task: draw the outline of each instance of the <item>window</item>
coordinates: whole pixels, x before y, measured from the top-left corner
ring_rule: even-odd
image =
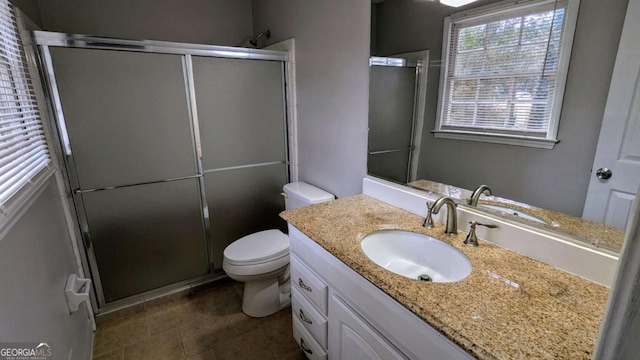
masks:
[[[455,14],[445,20],[443,51],[443,66],[440,82],[440,97],[435,136],[440,137],[546,148],[552,148],[557,141],[556,136],[577,13],[578,0],[550,1],[537,1],[533,0],[480,8],[469,13]]]
[[[6,0],[0,0],[0,211],[5,216],[13,212],[8,210],[17,207],[16,202],[24,202],[26,192],[33,190],[51,161],[37,104],[34,89],[34,81],[29,74],[28,67],[18,28],[18,23],[14,9]],[[4,222],[3,216],[0,221]]]

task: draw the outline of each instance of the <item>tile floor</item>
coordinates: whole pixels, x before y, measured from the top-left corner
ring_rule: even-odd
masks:
[[[147,359],[160,360],[164,359],[171,360],[186,359],[190,360],[265,359],[300,360],[306,359],[303,352],[299,349],[292,335],[291,310],[288,308],[266,318],[257,319],[249,317],[241,311],[242,283],[231,282],[194,295],[150,308],[143,312],[112,320],[99,324],[95,337],[93,360],[142,360]]]

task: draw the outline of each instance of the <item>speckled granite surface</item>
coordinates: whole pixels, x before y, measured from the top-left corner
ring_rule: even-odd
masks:
[[[482,195],[478,203],[482,204],[503,206],[532,215],[544,221],[548,224],[543,224],[496,210],[484,208],[481,210],[509,219],[568,235],[579,241],[601,248],[616,252],[620,251],[624,238],[625,230],[616,228],[592,221],[579,218],[555,211],[540,208],[508,199],[492,196]],[[465,202],[471,195],[473,191],[428,180],[417,180],[406,185],[432,193],[446,196]]]
[[[478,248],[463,246],[464,233],[453,237],[443,235],[443,225],[438,223],[435,229],[426,229],[421,226],[423,220],[418,216],[364,195],[351,197],[280,213],[282,217],[339,259],[470,353],[482,359],[591,359],[606,304],[609,289],[481,240]],[[372,232],[386,229],[401,229],[430,235],[446,241],[464,253],[471,261],[473,269],[469,277],[457,283],[430,283],[409,279],[385,270],[368,259],[360,247],[361,238]]]

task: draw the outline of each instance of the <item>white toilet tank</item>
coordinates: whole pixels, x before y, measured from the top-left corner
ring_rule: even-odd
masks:
[[[285,209],[288,210],[310,205],[328,201],[335,199],[334,195],[312,185],[302,182],[295,182],[284,185],[283,189],[286,195],[285,198]]]

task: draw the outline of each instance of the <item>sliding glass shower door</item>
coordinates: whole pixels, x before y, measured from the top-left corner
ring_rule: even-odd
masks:
[[[282,211],[284,202],[281,194],[283,185],[287,182],[285,113],[284,102],[283,63],[270,61],[227,59],[193,56],[193,70],[200,136],[202,141],[202,161],[205,180],[208,207],[211,218],[211,239],[213,247],[213,261],[217,268],[221,268],[224,248],[236,239],[254,232],[271,228],[285,229],[284,221],[273,215]]]
[[[87,233],[100,277],[104,300],[109,302],[183,280],[208,273],[209,269],[197,169],[185,86],[182,56],[105,50],[65,48],[52,48],[50,52],[72,152],[70,157],[75,166],[75,191],[88,225]]]

